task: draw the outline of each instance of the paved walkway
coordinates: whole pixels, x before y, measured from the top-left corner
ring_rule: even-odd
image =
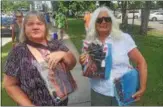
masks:
[[[90,103],[90,86],[88,78],[82,76],[81,69],[81,67],[78,60],[79,58],[79,54],[76,48],[72,42],[69,38],[69,37],[66,33],[64,36],[64,42],[67,47],[72,51],[75,56],[77,60],[77,63],[73,70],[71,72],[74,78],[75,79],[78,86],[78,88],[74,93],[70,94],[69,98],[69,102],[68,105],[71,106],[88,106],[92,105]],[[57,32],[57,29],[53,27],[52,26],[49,33],[52,34],[55,32]]]
[[[0,40],[1,47],[5,45],[12,40],[11,37],[1,37],[1,42]]]

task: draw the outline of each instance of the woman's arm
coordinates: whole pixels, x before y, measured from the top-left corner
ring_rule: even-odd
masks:
[[[73,56],[72,52],[68,51],[68,53],[67,51],[63,58],[63,61],[67,66],[69,70],[72,70],[76,64],[76,59],[74,55]]]
[[[128,54],[130,59],[135,63],[137,68],[139,72],[140,82],[140,88],[133,96],[134,99],[135,97],[135,100],[140,100],[140,98],[144,93],[146,89],[147,77],[147,64],[144,58],[140,52],[137,48],[135,48],[131,50]]]
[[[18,80],[15,78],[11,76],[9,76],[5,74],[4,77],[4,81],[3,79],[4,84],[4,88],[5,88],[9,96],[16,102],[21,106],[34,106],[31,101],[30,101],[28,97],[21,89],[18,84],[19,84]]]
[[[74,55],[73,56],[72,52],[68,51],[68,52],[63,51],[60,51],[56,52],[52,52],[51,54],[47,55],[46,59],[47,59],[50,70],[51,69],[57,65],[59,63],[57,62],[63,61],[68,69],[69,70],[73,69],[73,68],[76,64],[76,59]]]

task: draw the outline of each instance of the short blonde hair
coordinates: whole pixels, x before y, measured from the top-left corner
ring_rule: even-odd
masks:
[[[122,31],[119,29],[119,25],[116,21],[114,16],[111,10],[105,6],[104,6],[97,8],[92,14],[89,25],[87,33],[86,40],[92,42],[97,40],[98,38],[97,39],[98,35],[98,32],[97,34],[95,23],[96,25],[96,21],[100,12],[105,11],[106,11],[111,18],[112,22],[112,27],[111,34],[113,38],[113,40],[117,40],[121,38]]]
[[[28,12],[26,16],[25,16],[23,21],[21,30],[19,38],[19,40],[21,43],[26,41],[27,39],[27,37],[25,33],[25,25],[30,17],[32,16],[36,16],[39,20],[45,24],[45,35],[46,39],[49,39],[48,34],[49,36],[49,31],[48,26],[45,20],[45,18],[43,14],[37,11],[32,11]]]

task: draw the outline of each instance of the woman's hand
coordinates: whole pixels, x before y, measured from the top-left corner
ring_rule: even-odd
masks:
[[[139,101],[141,97],[144,93],[146,88],[141,88],[131,97],[135,99],[135,101]]]
[[[79,61],[81,65],[84,65],[88,57],[88,54],[86,53],[84,53],[79,56]]]
[[[50,69],[55,68],[58,63],[59,62],[63,59],[66,54],[67,53],[63,51],[59,51],[57,52],[53,52],[46,56],[46,60],[48,63]]]

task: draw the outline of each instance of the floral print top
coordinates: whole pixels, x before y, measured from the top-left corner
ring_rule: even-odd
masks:
[[[48,91],[42,78],[41,78],[39,73],[37,69],[34,65],[33,66],[31,60],[35,60],[35,58],[32,54],[27,47],[26,43],[20,43],[19,45],[14,48],[9,52],[8,56],[4,69],[5,74],[9,76],[16,77],[19,82],[20,87],[29,98],[32,102],[33,104],[41,106],[54,106],[55,104],[54,100],[53,100]],[[65,51],[69,51],[69,50],[61,41],[55,40],[53,40],[48,42],[48,46],[50,47],[52,51],[56,51],[60,50]]]

